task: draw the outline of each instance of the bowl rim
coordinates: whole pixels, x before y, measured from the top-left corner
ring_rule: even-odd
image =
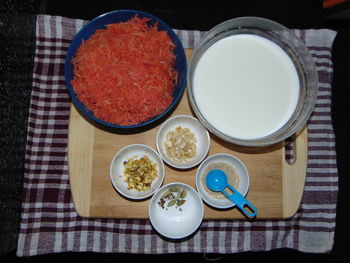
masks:
[[[173,239],[181,239],[189,236],[193,234],[199,228],[203,221],[204,217],[204,206],[203,201],[199,193],[193,187],[188,184],[181,182],[171,182],[165,185],[164,185],[157,190],[152,197],[149,203],[148,209],[148,213],[149,219],[153,228],[160,234],[165,237]],[[152,218],[153,213],[151,213],[151,207],[155,205],[157,200],[155,200],[158,194],[166,188],[171,186],[174,185],[180,185],[186,187],[192,191],[198,198],[200,206],[200,210],[201,216],[200,215],[201,220],[198,221],[198,222],[193,229],[193,231],[185,235],[176,235],[172,236],[165,234],[157,229],[154,224],[154,221],[152,221],[153,216]]]
[[[123,147],[118,151],[115,153],[113,157],[111,163],[110,161],[109,174],[110,180],[114,189],[120,194],[124,197],[130,200],[141,200],[146,199],[153,195],[162,185],[164,181],[165,175],[165,170],[164,163],[161,157],[156,150],[149,146],[148,145],[135,143],[136,144],[130,144]],[[114,181],[113,178],[113,173],[112,168],[113,170],[113,165],[117,157],[124,151],[132,147],[136,147],[145,148],[151,151],[157,158],[162,167],[161,166],[162,171],[161,178],[159,185],[151,192],[144,196],[138,197],[134,197],[136,196],[129,195],[121,191]]]
[[[196,172],[196,179],[195,177],[196,188],[199,194],[206,204],[207,204],[211,207],[222,210],[229,209],[236,207],[236,204],[233,203],[229,205],[225,206],[220,206],[212,204],[200,190],[200,185],[199,187],[200,182],[200,178],[201,174],[199,172],[205,164],[205,163],[210,161],[221,156],[225,156],[234,159],[242,166],[245,173],[247,182],[247,186],[243,193],[240,194],[245,197],[248,193],[250,185],[250,177],[249,172],[246,166],[241,159],[236,156],[232,154],[224,153],[216,153],[206,158],[201,164],[198,168]]]
[[[318,79],[315,64],[310,53],[304,43],[291,30],[275,21],[265,18],[253,16],[244,16],[227,20],[218,24],[209,30],[201,39],[192,52],[188,67],[189,71],[187,75],[187,91],[190,104],[197,117],[209,131],[227,142],[243,146],[253,147],[266,146],[278,143],[294,135],[303,128],[312,113],[316,103],[318,88]],[[299,62],[309,74],[305,84],[306,88],[305,101],[311,102],[308,107],[304,116],[300,116],[300,112],[303,110],[303,106],[299,112],[295,112],[291,119],[287,122],[288,126],[284,126],[271,134],[264,137],[253,139],[243,139],[230,136],[218,130],[209,123],[198,109],[195,102],[193,93],[191,76],[200,57],[203,51],[202,48],[206,46],[209,39],[217,37],[221,32],[216,32],[223,29],[226,25],[241,24],[242,26],[236,29],[252,28],[249,24],[253,22],[260,27],[256,29],[263,30],[268,30],[260,25],[264,23],[264,26],[269,27],[268,31],[273,33],[272,35],[277,35],[277,31],[286,32],[290,35],[293,36],[297,43],[293,43],[293,48],[297,49],[301,52],[298,58],[303,60]],[[292,123],[291,120],[295,114],[297,114],[296,118]],[[272,141],[268,141],[274,137],[272,136],[276,136],[278,137]],[[198,60],[194,62],[195,56],[199,56]],[[278,35],[282,40],[282,34]],[[311,88],[308,87],[311,81]]]
[[[74,105],[75,105],[79,112],[86,116],[93,121],[105,127],[111,128],[115,128],[123,130],[130,129],[134,129],[147,126],[159,120],[169,113],[179,102],[185,89],[187,77],[187,60],[185,51],[182,43],[173,29],[161,19],[149,13],[141,11],[129,9],[122,9],[108,12],[100,15],[87,22],[73,37],[66,54],[64,68],[65,81],[66,87]],[[139,15],[142,17],[146,17],[157,22],[162,25],[168,33],[174,43],[176,48],[179,48],[179,56],[184,61],[183,66],[183,77],[181,82],[175,85],[180,87],[178,96],[174,97],[172,103],[167,108],[167,109],[158,115],[144,122],[138,124],[126,126],[109,123],[102,120],[94,116],[92,112],[79,100],[73,88],[68,80],[70,60],[76,53],[76,51],[82,43],[78,44],[78,48],[74,51],[74,45],[83,39],[82,35],[96,22],[108,16],[113,16],[123,14],[130,14]]]
[[[210,136],[208,131],[206,127],[196,118],[190,115],[176,115],[171,117],[165,121],[163,123],[160,127],[157,132],[156,139],[156,144],[157,150],[159,154],[165,163],[175,168],[180,169],[189,169],[194,167],[201,163],[206,157],[210,149],[211,143]],[[166,124],[178,118],[187,118],[197,122],[200,124],[205,132],[205,137],[207,140],[207,146],[205,150],[200,153],[204,156],[195,162],[190,162],[186,165],[181,166],[176,164],[177,163],[172,162],[170,158],[168,158],[162,154],[161,147],[159,144],[159,140],[160,135]]]

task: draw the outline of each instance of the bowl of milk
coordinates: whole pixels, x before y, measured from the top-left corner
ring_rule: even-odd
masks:
[[[247,146],[263,146],[278,143],[293,135],[303,127],[313,110],[316,100],[318,83],[316,70],[311,56],[301,40],[294,35],[289,29],[271,20],[255,17],[243,17],[226,21],[211,29],[200,41],[193,51],[190,61],[187,82],[188,95],[191,106],[197,117],[208,130],[222,139],[231,143]]]

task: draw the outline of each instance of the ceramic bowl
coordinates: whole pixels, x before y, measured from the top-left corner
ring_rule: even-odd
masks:
[[[160,155],[167,164],[173,167],[180,169],[186,169],[191,168],[199,164],[206,156],[209,150],[210,146],[210,137],[208,132],[202,124],[195,118],[191,116],[187,115],[177,115],[171,118],[170,118],[162,124],[157,133],[156,142],[157,149]],[[177,127],[185,128],[189,128],[191,132],[195,135],[196,141],[196,156],[187,160],[183,162],[180,162],[175,159],[169,157],[166,150],[165,142],[167,139],[167,134],[172,131],[174,131]]]
[[[216,169],[220,169],[225,171],[231,184],[241,195],[246,196],[249,188],[249,175],[248,171],[243,162],[233,155],[220,153],[210,156],[203,161],[199,167],[196,174],[196,186],[197,190],[204,201],[210,206],[214,208],[221,209],[226,209],[231,208],[236,205],[233,203],[220,192],[214,192],[209,189],[206,185],[205,180],[207,173],[211,170]],[[223,169],[227,169],[227,165],[229,170],[226,171]],[[224,165],[223,167],[222,162]]]
[[[162,236],[172,239],[180,239],[191,235],[198,229],[202,222],[204,214],[204,208],[202,200],[198,193],[190,186],[186,184],[178,182],[174,182],[163,186],[154,194],[150,202],[148,212],[151,223],[155,230]],[[166,197],[171,193],[175,199]],[[186,194],[182,194],[184,190]]]
[[[145,199],[151,196],[162,184],[164,180],[165,173],[164,164],[161,158],[156,151],[152,148],[146,145],[140,144],[133,144],[125,147],[118,151],[114,157],[111,163],[110,168],[110,179],[114,188],[124,197],[128,199],[135,200]],[[134,189],[128,189],[128,183],[124,181],[124,162],[128,161],[129,158],[139,159],[143,157],[143,156],[147,156],[152,162],[156,164],[157,168],[157,178],[153,180],[151,185],[149,189],[144,191],[138,191]]]
[[[74,104],[80,113],[84,115],[88,120],[102,128],[109,130],[116,130],[122,132],[130,132],[134,130],[154,125],[160,121],[166,115],[177,105],[181,98],[185,88],[187,72],[187,62],[185,52],[181,42],[172,28],[160,19],[150,14],[144,12],[133,10],[118,10],[103,14],[93,19],[86,24],[82,28],[74,37],[68,49],[65,61],[65,79],[68,92]],[[142,18],[149,18],[148,25],[152,25],[157,24],[159,31],[167,31],[168,34],[175,46],[174,51],[176,58],[174,67],[178,74],[176,84],[173,93],[173,101],[167,109],[156,116],[144,122],[134,125],[119,125],[106,122],[95,116],[80,100],[72,87],[71,82],[74,76],[74,65],[72,64],[72,60],[76,55],[77,51],[84,40],[89,39],[98,29],[105,29],[107,25],[120,22],[126,22],[135,16]]]

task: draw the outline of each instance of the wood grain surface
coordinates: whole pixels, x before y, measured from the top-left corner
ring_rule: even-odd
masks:
[[[150,199],[139,201],[130,201],[121,196],[113,187],[110,181],[109,172],[110,163],[117,151],[126,145],[136,143],[145,144],[156,149],[156,134],[161,124],[148,130],[133,134],[121,134],[109,132],[96,127],[86,120],[72,104],[69,125],[69,134],[68,157],[70,183],[74,204],[79,215],[85,217],[108,218],[148,218],[148,206]],[[278,218],[287,218],[292,216],[298,209],[302,196],[306,174],[307,154],[307,129],[305,129],[295,137],[295,162],[289,165],[285,160],[285,149],[283,143],[265,147],[244,147],[228,143],[210,133],[211,145],[208,156],[217,153],[227,153],[232,154],[241,159],[246,166],[250,176],[250,186],[247,197],[258,209],[257,219]],[[187,170],[178,170],[166,165],[164,184],[177,181],[186,183],[195,188],[195,177],[198,166]],[[225,210],[218,210],[205,205],[205,219],[242,219],[246,218],[236,208]],[[177,108],[171,115],[193,115],[185,92]],[[188,56],[191,50],[186,50]]]

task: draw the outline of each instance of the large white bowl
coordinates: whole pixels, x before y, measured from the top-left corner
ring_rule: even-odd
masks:
[[[211,156],[204,160],[197,170],[196,177],[196,187],[200,195],[205,202],[209,205],[215,208],[220,209],[226,209],[231,208],[235,206],[235,204],[227,198],[216,198],[208,194],[208,191],[205,190],[204,184],[206,175],[205,171],[210,164],[217,162],[224,162],[235,168],[236,171],[239,178],[239,185],[237,189],[236,189],[242,196],[246,196],[249,188],[249,175],[248,171],[246,167],[241,160],[234,156],[229,154],[225,154],[216,154]]]
[[[127,198],[136,200],[143,199],[150,197],[162,184],[164,180],[165,173],[164,164],[161,158],[155,150],[150,147],[146,145],[140,144],[133,144],[125,147],[118,151],[114,157],[111,163],[110,168],[110,178],[113,185],[116,190],[123,196]],[[157,164],[157,178],[152,182],[151,186],[148,190],[144,191],[138,191],[134,189],[128,189],[128,184],[124,180],[124,167],[123,163],[131,157],[138,159],[146,155],[152,161]]]
[[[198,193],[190,186],[186,184],[178,182],[173,183],[169,183],[158,190],[153,196],[149,205],[149,217],[152,225],[157,232],[163,236],[173,239],[179,239],[184,238],[194,233],[198,229],[202,222],[204,214],[204,208],[202,200]],[[159,202],[163,194],[167,192],[171,187],[176,187],[187,190],[187,194],[185,198],[186,202],[182,206],[176,207],[176,205],[169,207],[166,204],[163,209],[159,204]]]

